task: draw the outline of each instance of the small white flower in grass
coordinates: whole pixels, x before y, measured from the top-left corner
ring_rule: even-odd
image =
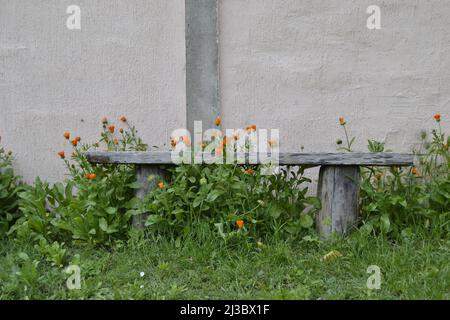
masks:
[[[141,285],[140,288],[143,289],[144,287],[144,285]]]
[[[140,272],[140,277],[144,277],[145,273],[146,272]]]

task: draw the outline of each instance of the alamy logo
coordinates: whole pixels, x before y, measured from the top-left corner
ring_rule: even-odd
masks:
[[[381,29],[381,12],[380,8],[376,5],[372,5],[367,8],[367,14],[371,14],[370,15],[367,19],[367,26],[368,30]]]
[[[375,289],[378,290],[381,288],[381,271],[379,266],[375,265],[370,265],[367,269],[367,274],[371,274],[367,280],[367,281],[366,285],[368,289],[373,290]]]
[[[67,7],[66,13],[71,15],[67,18],[66,23],[66,25],[69,30],[80,30],[81,28],[81,10],[79,6],[75,5],[71,5]]]
[[[70,274],[70,275],[66,282],[67,287],[69,290],[73,290],[77,289],[77,290],[81,289],[81,271],[79,266],[77,265],[70,265],[66,268],[65,273]]]
[[[191,133],[186,129],[178,129],[173,131],[170,139],[172,148],[171,155],[171,159],[173,163],[178,164],[182,163],[189,164],[231,164],[235,163],[240,164],[265,164],[273,166],[278,166],[279,162],[279,129],[260,129],[256,130],[256,126],[250,126],[245,129],[226,129],[224,134],[220,129],[209,129],[202,132],[202,121],[195,121],[193,139]]]

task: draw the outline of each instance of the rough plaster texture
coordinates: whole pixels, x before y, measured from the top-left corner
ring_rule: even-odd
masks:
[[[336,119],[341,116],[347,117],[351,134],[358,136],[356,148],[363,151],[367,138],[385,140],[388,148],[399,152],[406,151],[417,141],[419,130],[434,127],[432,115],[438,111],[448,120],[450,113],[450,1],[444,0],[221,0],[219,4],[219,95],[224,128],[237,128],[253,122],[262,128],[280,128],[281,151],[298,151],[302,144],[307,152],[334,151],[336,138],[343,136]],[[54,153],[66,146],[60,134],[66,130],[82,135],[85,140],[94,140],[99,130],[98,121],[104,115],[117,117],[124,112],[137,126],[149,145],[164,145],[173,128],[184,127],[186,123],[185,42],[185,9],[183,0],[39,0],[0,0],[0,132],[8,148],[15,149],[18,171],[30,181],[38,174],[52,181],[62,177],[64,169]],[[78,4],[82,11],[82,31],[70,31],[65,28],[66,9],[69,4]],[[382,30],[366,29],[366,7],[375,3],[381,7]]]
[[[450,31],[450,1],[396,0],[385,1],[360,0],[222,0],[219,5],[221,110],[224,117],[224,128],[241,127],[252,122],[261,128],[280,128],[280,146],[282,151],[299,151],[302,144],[307,152],[335,151],[336,138],[344,136],[337,119],[343,115],[348,121],[350,133],[357,136],[355,149],[364,150],[369,138],[386,141],[387,148],[406,153],[418,139],[421,128],[430,129],[434,127],[433,113],[440,112],[447,118],[446,129],[450,129]],[[366,26],[368,5],[377,4],[381,10],[381,30],[369,30]]]
[[[64,148],[68,154],[71,149],[61,136],[65,130],[81,136],[84,141],[95,142],[101,129],[100,120],[103,116],[118,119],[123,113],[136,125],[145,141],[150,145],[163,146],[173,129],[185,126],[186,119],[185,106],[185,16],[183,0],[39,0],[0,0],[0,133],[7,148],[15,150],[17,171],[29,181],[38,175],[52,181],[62,178],[65,172],[62,161],[57,158],[56,152]],[[81,30],[70,30],[66,29],[67,7],[73,3],[81,7]]]

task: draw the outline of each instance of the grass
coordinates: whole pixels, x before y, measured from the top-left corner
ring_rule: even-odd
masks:
[[[134,231],[127,242],[119,242],[111,249],[67,246],[68,263],[73,259],[81,267],[81,290],[68,290],[66,286],[67,274],[60,268],[52,266],[31,244],[5,239],[0,243],[0,299],[450,299],[450,240],[427,239],[419,233],[413,238],[394,243],[382,237],[373,237],[357,232],[348,238],[329,242],[320,242],[315,240],[291,241],[279,241],[264,244],[262,248],[247,242],[226,244],[212,236],[204,236],[200,239],[187,239],[181,242],[162,238],[157,238]],[[366,286],[367,278],[371,275],[365,272],[370,264],[380,266],[382,273],[381,290],[369,290]],[[331,250],[339,250],[343,256],[327,262],[321,261],[322,257]],[[21,252],[27,253],[29,260],[20,257]],[[142,278],[140,272],[146,273]]]

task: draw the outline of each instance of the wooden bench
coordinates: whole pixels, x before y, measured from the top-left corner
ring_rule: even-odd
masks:
[[[357,224],[359,208],[360,166],[412,166],[414,158],[413,154],[385,153],[279,153],[279,165],[286,166],[306,166],[311,167],[320,166],[318,189],[317,194],[321,201],[322,207],[317,217],[317,230],[325,238],[329,238],[333,233],[344,234]],[[136,197],[143,198],[151,189],[156,188],[159,179],[148,181],[147,176],[152,175],[164,178],[167,174],[160,165],[173,165],[171,158],[171,152],[88,152],[87,157],[90,163],[97,164],[137,164],[137,180],[143,187],[136,192]],[[145,217],[137,216],[133,222],[136,227],[142,227]]]

